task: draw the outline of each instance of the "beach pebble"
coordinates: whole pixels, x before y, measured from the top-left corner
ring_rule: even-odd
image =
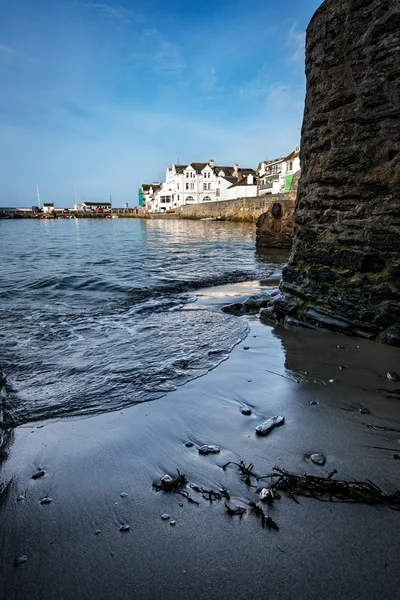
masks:
[[[313,400],[308,404],[313,405],[318,405],[318,402],[314,400]]]
[[[344,345],[338,344],[336,347],[339,349],[344,349]]]
[[[274,499],[274,494],[272,490],[268,488],[264,488],[260,491],[259,495],[260,499],[262,502],[266,502],[268,504],[272,504],[272,503]]]
[[[95,531],[95,535],[99,535],[101,532],[101,530],[97,529]]]
[[[111,557],[114,557],[116,553],[113,551],[110,552]]]
[[[173,478],[167,474],[163,476],[160,481],[165,485],[171,485],[173,482]]]
[[[339,370],[344,370],[346,367],[342,365],[339,365]]]
[[[17,500],[17,502],[25,500],[26,498],[25,496],[21,494],[21,495],[18,496],[16,500]]]
[[[32,475],[32,479],[37,479],[45,475],[45,472],[42,468]]]
[[[122,525],[119,529],[120,532],[126,532],[130,530],[130,525],[126,524],[124,525]]]
[[[216,445],[204,445],[199,448],[199,453],[204,454],[215,453],[219,453],[220,451],[220,447]]]
[[[184,446],[189,448],[194,446],[194,443],[190,441],[188,441],[184,444],[186,445]]]
[[[250,408],[246,407],[242,407],[240,410],[242,414],[246,416],[250,416],[252,414],[252,410]]]
[[[50,504],[52,501],[53,500],[49,497],[45,497],[39,502],[42,504]]]
[[[182,507],[184,506],[183,502],[179,502],[178,504],[181,508]]]
[[[388,380],[395,381],[400,381],[400,376],[395,372],[387,372],[386,376]]]
[[[255,430],[258,435],[266,435],[274,428],[281,425],[285,422],[285,418],[282,416],[274,416],[257,426]]]
[[[125,492],[121,492],[120,495],[122,498],[129,496],[127,495],[129,494]]]
[[[364,407],[359,409],[360,414],[369,414],[372,412],[367,408]]]
[[[244,346],[243,348],[244,350],[248,350],[251,349],[247,346]]]
[[[18,557],[17,557],[14,563],[14,564],[16,567],[20,566],[28,561],[28,559],[26,555],[22,555]]]
[[[161,515],[161,519],[163,520],[167,520],[170,519],[170,515],[169,515],[165,513]]]
[[[326,458],[323,454],[319,453],[315,453],[310,456],[310,457],[313,462],[321,466],[325,464],[326,460]]]
[[[330,379],[329,382],[330,383],[334,383],[334,379]]]
[[[170,520],[170,525],[174,526],[176,523],[176,521],[172,520],[171,522]]]

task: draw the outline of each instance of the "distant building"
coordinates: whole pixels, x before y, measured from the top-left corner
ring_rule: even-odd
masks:
[[[77,211],[90,211],[94,212],[99,208],[107,211],[111,211],[112,207],[112,206],[111,202],[95,202],[83,201],[81,206],[76,204],[74,206],[74,210]]]
[[[166,170],[166,178],[156,193],[152,206],[153,212],[164,212],[168,210],[174,210],[182,205],[224,200],[228,200],[228,189],[242,177],[249,175],[255,176],[255,169],[240,169],[236,163],[233,167],[227,166],[216,166],[213,159],[207,163],[201,162],[195,162],[185,165],[174,165]]]
[[[230,186],[227,190],[227,200],[233,200],[238,198],[255,197],[257,194],[257,183],[256,178],[252,173],[244,177],[239,172],[239,177],[237,181]]]
[[[150,184],[142,184],[141,188],[139,188],[138,193],[138,200],[139,206],[144,208],[145,210],[152,211],[155,198],[155,194],[160,190],[161,184],[154,182]]]
[[[54,212],[55,209],[54,204],[53,202],[49,203],[43,203],[43,213],[50,213]]]
[[[261,162],[258,166],[257,170],[258,186],[258,195],[283,193],[289,191],[293,175],[300,170],[300,159],[299,155],[300,149],[298,146],[294,151],[287,156]]]

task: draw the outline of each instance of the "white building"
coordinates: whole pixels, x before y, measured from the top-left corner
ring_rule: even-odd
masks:
[[[224,200],[228,200],[228,188],[238,181],[240,177],[251,175],[255,176],[255,171],[251,169],[240,169],[236,163],[233,167],[225,166],[216,166],[212,159],[207,163],[194,162],[188,165],[174,165],[166,170],[166,177],[155,197],[153,212],[162,212],[173,210],[182,205]]]
[[[154,203],[156,194],[161,188],[161,184],[157,182],[154,182],[150,184],[142,184],[139,190],[139,206],[143,207],[147,212],[153,212]]]
[[[53,213],[55,209],[54,204],[53,202],[49,203],[43,203],[43,213]]]
[[[246,198],[253,197],[257,196],[257,183],[256,178],[253,174],[249,174],[243,177],[240,172],[238,180],[231,185],[230,186],[227,191],[227,200],[232,200],[242,198]]]
[[[300,170],[300,159],[299,155],[300,149],[298,146],[294,151],[287,156],[259,163],[257,170],[258,184],[258,195],[283,193],[289,191],[293,175]]]

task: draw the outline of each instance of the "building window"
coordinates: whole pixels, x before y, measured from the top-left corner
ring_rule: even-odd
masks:
[[[177,188],[179,191],[179,183],[177,183]]]
[[[186,183],[185,185],[185,189],[188,190],[189,190],[189,183]]]
[[[194,183],[193,181],[190,185],[190,189],[193,190],[194,190]]]
[[[218,187],[216,190],[216,197],[220,197],[220,190]]]
[[[211,176],[211,172],[208,172],[208,173],[207,177],[210,178]]]
[[[186,172],[186,178],[189,178],[189,172]]]
[[[208,190],[212,189],[211,188],[211,183],[208,183]]]
[[[188,196],[186,199],[186,202],[194,202],[194,198],[192,196]]]
[[[220,179],[219,181],[218,179],[218,185],[222,184],[221,183]]]
[[[204,183],[203,186],[203,190],[207,190],[207,183]]]
[[[177,194],[177,200],[179,203],[180,198],[179,194],[178,196]]]
[[[293,161],[290,161],[289,164],[288,170],[291,171],[293,170]]]
[[[209,201],[211,201],[211,198],[209,196],[205,196],[203,199],[204,202]]]

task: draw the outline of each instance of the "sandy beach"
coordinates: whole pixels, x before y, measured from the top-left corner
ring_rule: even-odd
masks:
[[[391,494],[400,487],[400,432],[400,383],[386,379],[387,371],[400,371],[400,350],[341,335],[262,325],[255,316],[248,318],[249,334],[216,369],[155,401],[99,416],[30,423],[12,430],[3,458],[1,480],[10,483],[2,499],[0,529],[1,552],[0,573],[0,598],[21,600],[82,599],[212,598],[218,600],[270,597],[284,599],[395,598],[399,588],[398,552],[400,528],[400,513],[387,507],[323,502],[301,497],[298,504],[283,495],[269,510],[280,531],[263,529],[258,518],[249,510],[241,517],[228,515],[223,501],[210,502],[188,487],[197,505],[176,494],[156,491],[151,485],[166,474],[184,473],[189,482],[214,491],[225,487],[230,493],[230,505],[246,507],[249,501],[257,501],[256,489],[245,485],[235,465],[220,468],[229,461],[253,463],[256,473],[267,474],[277,465],[297,474],[327,475],[336,468],[338,479],[372,481]],[[214,289],[200,296],[199,303],[222,303],[247,289],[242,283],[240,289]],[[255,426],[274,415],[285,416],[285,423],[264,437],[256,436]],[[202,456],[197,450],[202,444],[217,444],[222,449],[218,454]],[[312,452],[326,455],[326,465],[318,466],[309,459]],[[39,468],[46,470],[43,478],[31,479]],[[28,561],[15,567],[15,560],[24,554]],[[252,416],[244,416],[239,409],[250,406]],[[53,499],[48,505],[39,503],[45,496]],[[129,531],[120,532],[122,525],[130,525]],[[160,519],[165,512],[171,519]]]

